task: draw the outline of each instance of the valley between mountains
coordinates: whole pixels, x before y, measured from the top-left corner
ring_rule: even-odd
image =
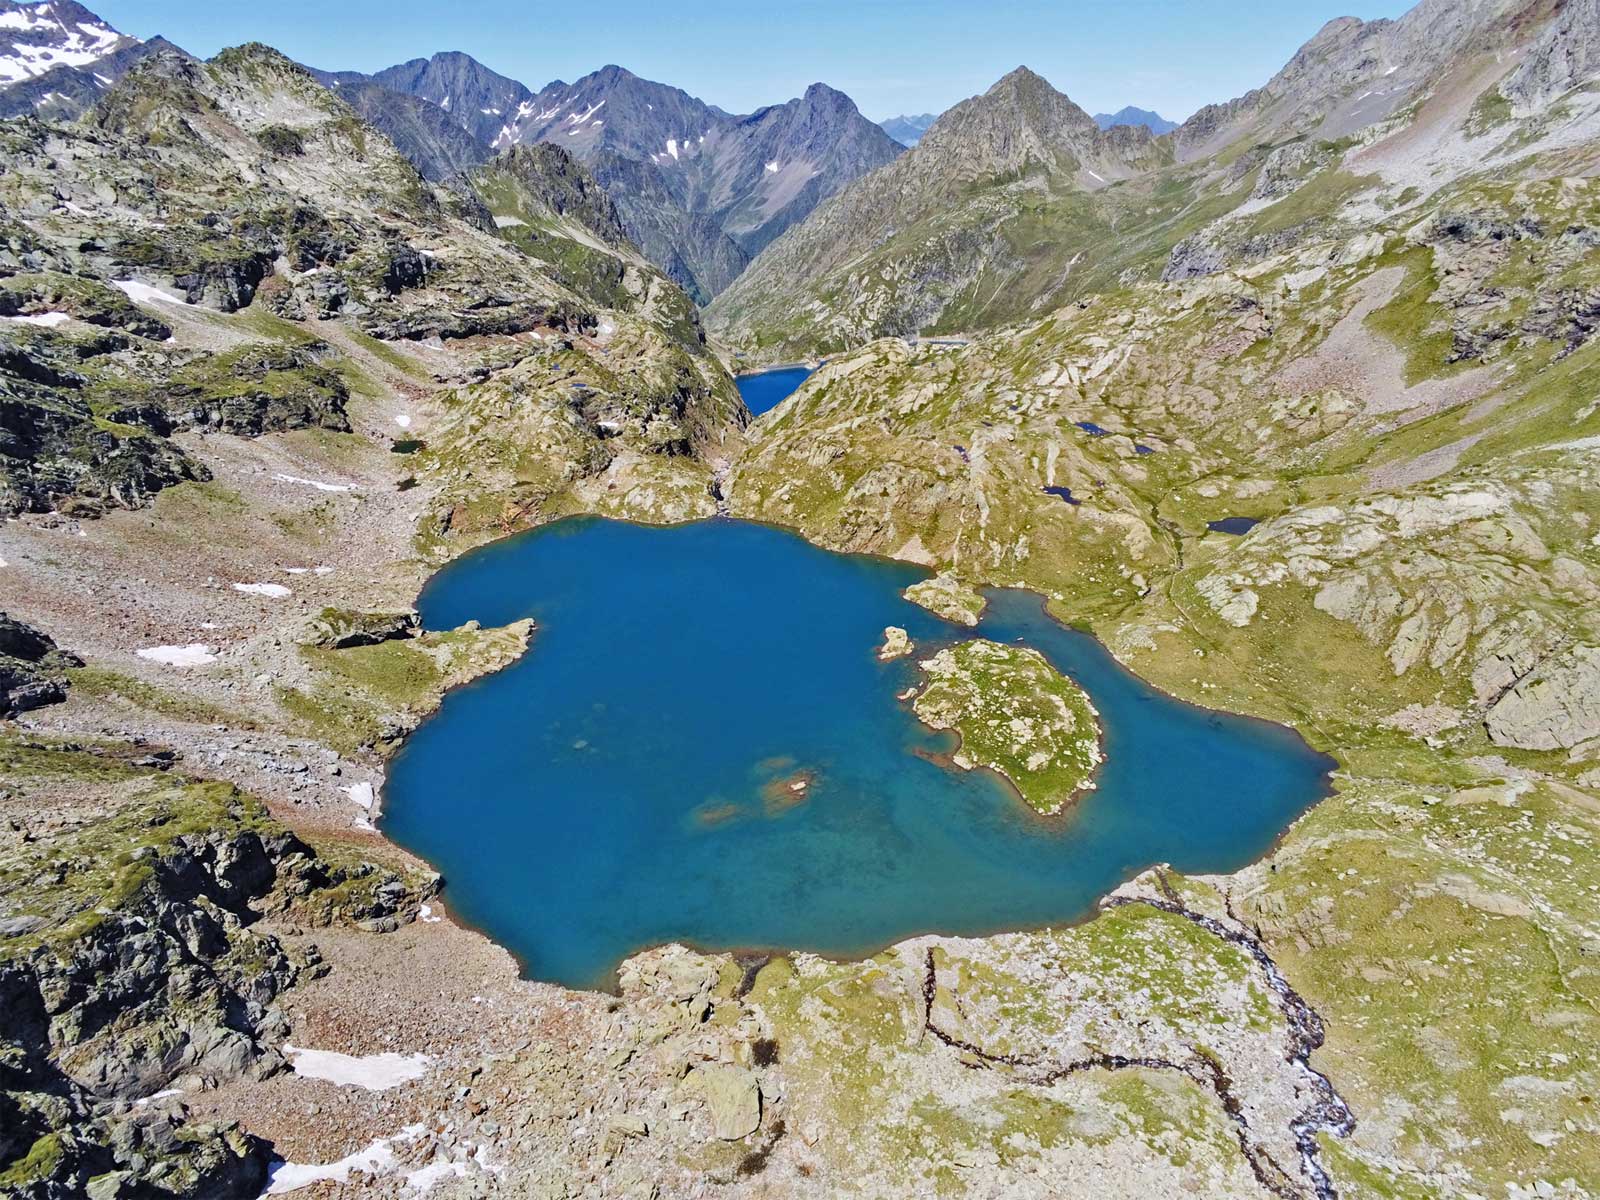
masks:
[[[0,4],[0,1192],[30,1200],[303,1196],[1585,1197],[1600,1194],[1600,14],[1596,0],[1426,0],[1397,21],[1333,20],[1263,87],[1164,130],[1153,113],[1098,120],[1025,67],[896,142],[832,87],[741,117],[613,67],[536,92],[453,53],[368,75],[308,68],[256,43],[200,60],[162,39],[129,39],[74,3]],[[382,835],[385,768],[449,691],[540,655],[537,621],[424,629],[413,606],[440,568],[505,537],[584,515],[657,526],[734,517],[793,530],[817,547],[925,568],[907,596],[959,632],[978,621],[986,588],[1028,588],[1142,679],[1179,700],[1287,725],[1334,762],[1330,791],[1254,862],[1226,875],[1138,869],[1079,924],[974,937],[916,936],[860,960],[653,946],[624,961],[613,993],[545,984],[453,911],[448,880]],[[982,640],[927,655],[895,628],[862,641],[862,661],[929,660],[902,699],[1017,786],[1018,802],[1065,822],[1103,754],[1088,697],[1036,652]],[[818,369],[774,410],[752,417],[732,371],[803,360]],[[768,797],[777,820],[815,780],[792,763]]]

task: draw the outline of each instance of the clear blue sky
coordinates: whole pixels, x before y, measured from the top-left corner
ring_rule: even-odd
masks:
[[[1016,65],[1027,64],[1092,113],[1134,104],[1179,120],[1207,102],[1231,98],[1265,82],[1324,22],[1336,16],[1395,17],[1411,5],[1405,0],[1036,0],[986,4],[953,0],[693,0],[688,5],[652,0],[610,0],[604,3],[532,4],[524,0],[265,0],[88,0],[88,6],[125,32],[145,37],[160,33],[200,56],[243,41],[261,40],[314,67],[368,71],[442,50],[461,50],[537,90],[554,78],[572,80],[610,61],[741,113],[790,98],[818,79],[848,92],[871,118],[942,109],[985,88]]]

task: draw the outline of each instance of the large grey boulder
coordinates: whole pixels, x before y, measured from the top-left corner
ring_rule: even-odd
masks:
[[[1600,735],[1600,647],[1584,645],[1569,648],[1550,658],[1503,695],[1487,712],[1486,727],[1491,740],[1499,745],[1534,750],[1567,749]]]
[[[709,1064],[695,1069],[685,1083],[686,1090],[699,1095],[704,1101],[711,1119],[715,1136],[724,1140],[738,1140],[756,1131],[761,1122],[761,1092],[756,1076],[746,1068],[724,1064]]]

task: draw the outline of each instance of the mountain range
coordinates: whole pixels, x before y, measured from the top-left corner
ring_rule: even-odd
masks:
[[[1526,0],[1426,0],[1398,20],[1332,20],[1264,86],[1232,101],[1207,106],[1160,137],[1144,125],[1101,126],[1036,74],[1023,70],[945,114],[896,163],[847,187],[773,245],[707,311],[710,328],[744,352],[781,360],[886,334],[970,331],[1024,318],[1097,290],[1142,278],[1210,273],[1242,253],[1259,257],[1342,207],[1372,206],[1371,162],[1394,152],[1369,149],[1405,127],[1438,160],[1439,176],[1414,182],[1424,195],[1509,144],[1472,140],[1588,72],[1597,40],[1581,27],[1583,3],[1558,4],[1559,19]]]
[[[767,244],[845,184],[893,159],[903,147],[858,112],[847,96],[819,82],[795,99],[739,117],[672,87],[642,79],[618,66],[607,66],[571,84],[555,81],[537,93],[460,52],[444,52],[369,74],[315,69],[317,79],[338,91],[363,118],[386,133],[430,180],[441,181],[470,171],[508,148],[546,140],[560,145],[586,164],[615,202],[627,233],[646,255],[703,304],[725,288]],[[136,62],[171,45],[159,37],[145,44],[118,32],[74,3],[20,4],[4,0],[0,30],[15,43],[0,61],[0,115],[31,114],[65,120],[76,117]]]
[[[914,147],[937,118],[937,114],[925,113],[916,115],[892,117],[879,124],[889,136],[902,145],[908,147]]]
[[[410,112],[371,92],[373,87],[429,103],[468,133],[482,158],[511,147],[545,141],[561,145],[586,165],[616,202],[625,228],[647,256],[703,303],[725,288],[766,245],[846,183],[892,160],[902,148],[863,116],[843,93],[816,83],[799,98],[743,116],[731,115],[678,89],[643,79],[613,64],[571,83],[555,81],[536,94],[461,54],[441,54],[364,77],[328,75],[364,114],[437,173],[469,158],[465,145],[434,149],[407,128],[416,124]]]
[[[1169,120],[1152,111],[1128,106],[1113,114],[1096,114],[1094,119],[1101,129],[1108,129],[1116,125],[1142,126],[1149,129],[1157,135],[1169,133],[1178,127],[1177,123]]]

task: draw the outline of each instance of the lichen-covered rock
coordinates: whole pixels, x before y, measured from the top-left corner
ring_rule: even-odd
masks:
[[[950,572],[945,572],[907,588],[904,593],[905,598],[949,621],[969,627],[976,627],[987,603],[979,592]]]
[[[174,373],[165,386],[158,385],[157,394],[179,425],[254,437],[266,432],[319,427],[347,433],[350,427],[345,408],[350,392],[336,371],[318,362],[319,347],[289,347],[262,343],[205,356]]]
[[[1491,740],[1500,745],[1535,750],[1568,749],[1600,736],[1600,646],[1585,645],[1570,648],[1545,661],[1502,696],[1488,711],[1485,724]]]
[[[930,680],[913,702],[918,718],[935,729],[957,731],[962,743],[953,760],[963,768],[985,767],[1008,778],[1028,805],[1045,816],[1058,812],[1092,781],[1101,758],[1098,715],[1084,690],[1058,672],[1035,650],[975,639],[943,650],[922,665]]]
[[[209,479],[209,472],[175,444],[146,429],[101,417],[79,392],[83,378],[58,371],[45,356],[0,334],[0,516],[65,508],[89,516],[109,507],[138,508],[159,490],[183,481]]]
[[[753,1072],[740,1066],[725,1064],[708,1064],[694,1069],[684,1083],[684,1090],[704,1100],[712,1125],[714,1136],[723,1140],[738,1140],[755,1132],[761,1124],[761,1093],[759,1083]]]
[[[277,939],[254,928],[263,912],[281,910],[312,916],[332,905],[334,918],[374,928],[413,911],[421,889],[372,864],[329,862],[273,821],[260,803],[221,783],[193,783],[154,771],[134,771],[124,786],[143,789],[112,816],[52,836],[11,843],[0,854],[0,1150],[0,1191],[30,1197],[79,1196],[91,1185],[108,1196],[257,1196],[265,1181],[266,1146],[235,1128],[187,1124],[170,1106],[126,1107],[186,1079],[232,1080],[270,1074],[283,1065],[277,1047],[286,1025],[273,1000],[310,965],[294,962]],[[5,757],[49,757],[56,772],[104,770],[89,751],[11,741]]]

